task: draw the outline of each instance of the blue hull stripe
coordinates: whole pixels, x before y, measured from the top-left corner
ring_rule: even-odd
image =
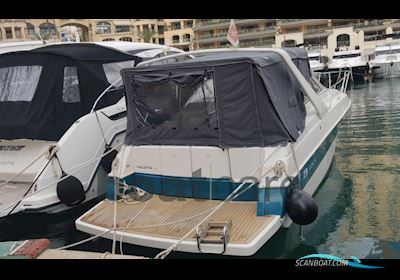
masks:
[[[283,187],[281,188],[261,188],[258,193],[257,212],[257,216],[272,215],[276,215],[285,216],[285,200],[287,188]],[[324,158],[335,139],[337,135],[338,131],[338,127],[335,127],[332,131],[313,155],[307,162],[300,172],[301,180],[300,185],[299,183],[299,176],[296,176],[292,182],[301,186],[302,190],[306,186],[310,179],[317,169],[320,163]]]
[[[135,173],[123,178],[127,184],[137,186],[150,193],[178,197],[185,197],[189,198],[223,200],[236,188],[241,184],[233,182],[226,178],[222,179],[198,178],[166,176],[140,173]],[[279,215],[284,215],[284,199],[286,195],[286,188],[268,188],[258,189],[256,184],[254,186],[234,200],[239,201],[257,201],[257,215],[263,216],[272,214]],[[322,160],[336,137],[338,130],[336,126],[329,135],[313,155],[302,169],[300,173],[301,177],[301,186],[304,188]],[[108,190],[113,188],[113,181],[111,177]],[[298,175],[293,181],[298,181]],[[108,197],[113,197],[109,192]],[[212,194],[210,197],[210,188]]]
[[[123,179],[128,183],[126,184],[137,186],[150,193],[165,195],[169,196],[202,199],[224,200],[230,193],[241,184],[232,182],[228,179],[214,179],[210,180],[210,178],[192,178],[154,175],[139,173],[135,173]],[[255,185],[234,200],[239,201],[257,201],[258,193],[257,185]],[[210,197],[210,188],[212,194]]]

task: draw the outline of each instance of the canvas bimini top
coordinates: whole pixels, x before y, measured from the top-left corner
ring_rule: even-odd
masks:
[[[17,139],[21,138],[57,141],[77,119],[89,112],[98,96],[112,83],[120,77],[120,71],[122,67],[132,67],[141,60],[135,56],[110,48],[93,44],[82,44],[75,43],[69,44],[52,45],[28,51],[23,51],[1,54],[0,59],[0,139]],[[99,101],[97,108],[101,108],[116,103],[123,95],[123,88],[116,88]]]
[[[164,65],[158,65],[126,69],[121,70],[126,92],[128,113],[127,133],[125,141],[127,145],[181,145],[214,146],[223,148],[236,147],[262,147],[281,144],[296,140],[304,129],[306,112],[303,93],[299,84],[280,55],[274,52],[243,52],[242,51],[210,54],[181,62]],[[309,80],[311,76],[307,53],[304,49],[286,48],[287,52],[304,77]]]

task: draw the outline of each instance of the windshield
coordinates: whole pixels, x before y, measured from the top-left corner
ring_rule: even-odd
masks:
[[[20,66],[4,67],[0,68],[0,101],[28,101],[26,102],[32,101],[34,95],[38,84],[42,69],[42,66],[34,65],[30,65],[28,66]]]
[[[121,79],[121,75],[120,73],[122,69],[135,67],[135,61],[133,60],[131,61],[127,61],[119,62],[104,64],[103,67],[108,82],[111,84],[115,82],[119,79]],[[138,55],[137,56],[141,57],[143,61],[144,61],[177,53],[177,52],[173,51],[169,51],[165,53],[162,49],[151,49],[146,51],[141,50],[140,52],[136,51],[132,51],[127,53]],[[154,65],[159,64],[165,64],[179,61],[178,57],[169,59],[163,60],[159,62],[155,62]],[[122,86],[122,80],[113,86],[118,87]]]
[[[121,79],[121,75],[120,73],[122,69],[127,68],[131,68],[135,66],[135,62],[136,61],[133,60],[129,61],[117,62],[105,64],[104,63],[103,67],[107,80],[111,85],[119,79]],[[122,79],[120,82],[115,85],[114,86],[114,87],[118,87],[122,85]]]

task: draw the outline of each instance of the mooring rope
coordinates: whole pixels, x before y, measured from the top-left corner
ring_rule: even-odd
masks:
[[[0,188],[1,187],[7,184],[15,178],[22,174],[23,173],[39,160],[42,156],[46,154],[46,151],[44,151],[32,162],[27,166],[19,172],[0,184]]]

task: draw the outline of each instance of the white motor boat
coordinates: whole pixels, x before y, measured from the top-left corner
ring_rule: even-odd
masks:
[[[358,49],[354,50],[348,50],[344,51],[340,50],[334,52],[332,59],[328,65],[328,71],[334,73],[333,79],[337,78],[337,76],[341,76],[344,71],[349,70],[351,74],[352,79],[356,81],[364,81],[364,77],[368,71],[368,64],[362,55],[361,50]]]
[[[378,46],[375,48],[374,57],[369,62],[369,66],[372,71],[374,78],[396,78],[400,77],[400,45],[386,45],[384,46]]]
[[[311,75],[306,51],[302,49],[219,49],[187,52],[197,58],[165,65],[148,65],[162,61],[162,58],[144,62],[137,67],[122,70],[128,112],[127,131],[124,144],[113,162],[107,198],[76,220],[77,230],[121,242],[165,250],[156,256],[163,259],[170,251],[248,256],[254,254],[282,227],[289,227],[291,223],[310,224],[317,218],[318,208],[312,197],[328,172],[334,155],[339,124],[350,107],[351,102],[346,93],[338,90],[325,88]],[[181,56],[171,54],[168,59]]]
[[[14,42],[0,43],[0,54],[8,52],[18,51],[29,50],[40,47],[44,46],[47,44],[43,41],[35,40],[31,41],[26,41]]]
[[[325,69],[326,65],[325,64],[321,62],[321,59],[320,52],[315,52],[310,51],[309,53],[308,51],[308,56],[311,70],[314,75],[317,72],[321,72]]]
[[[126,127],[126,111],[122,83],[117,84],[121,77],[120,70],[124,67],[134,67],[138,62],[172,53],[179,53],[184,51],[155,44],[138,44],[126,42],[103,42],[99,43],[79,43],[57,44],[28,51],[13,52],[0,55],[0,217],[10,216],[18,213],[23,216],[38,214],[62,214],[97,201],[105,197],[107,177],[112,159],[124,138]]]

